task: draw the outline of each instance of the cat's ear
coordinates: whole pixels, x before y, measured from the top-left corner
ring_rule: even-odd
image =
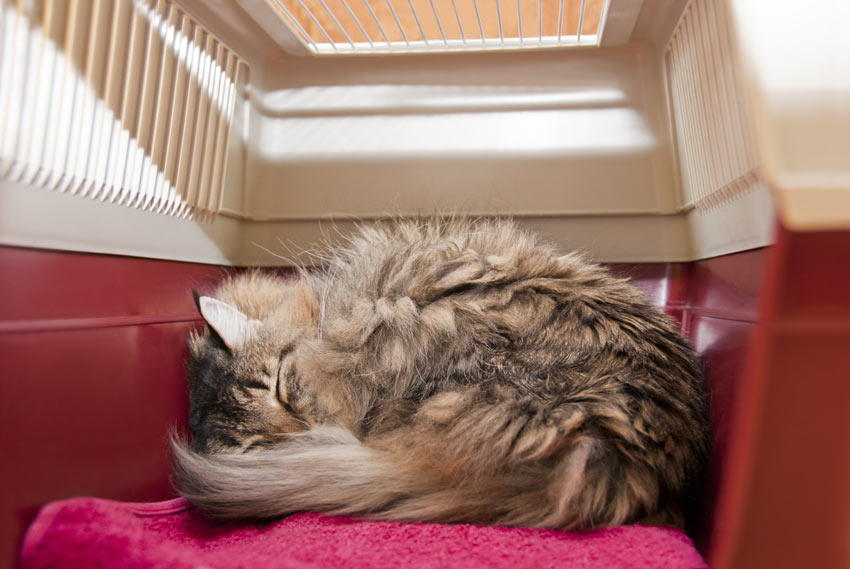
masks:
[[[252,338],[261,322],[257,320],[249,318],[235,307],[231,305],[207,296],[199,296],[196,301],[201,315],[208,325],[219,337],[228,349],[236,351]]]

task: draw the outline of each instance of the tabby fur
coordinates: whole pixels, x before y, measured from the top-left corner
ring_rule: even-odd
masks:
[[[668,317],[650,305],[638,290],[576,254],[559,255],[553,247],[508,221],[405,221],[366,227],[329,255],[322,269],[291,280],[251,271],[225,282],[213,299],[201,298],[201,311],[210,326],[190,340],[189,378],[191,443],[172,440],[178,491],[213,517],[260,520],[307,509],[389,520],[459,522],[579,529],[633,523],[681,524],[683,499],[699,478],[707,450],[706,405],[701,372],[689,348]]]

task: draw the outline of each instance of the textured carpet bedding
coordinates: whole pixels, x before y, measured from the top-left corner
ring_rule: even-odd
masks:
[[[344,517],[326,517],[315,514],[299,514],[265,525],[212,524],[183,499],[147,504],[122,503],[99,499],[81,498],[52,503],[44,508],[28,530],[21,554],[21,569],[61,568],[141,568],[196,569],[241,568],[264,569],[456,568],[532,569],[545,568],[596,569],[635,568],[697,569],[707,567],[685,534],[672,528],[633,526],[579,533],[532,529],[431,524],[406,524],[362,521]]]

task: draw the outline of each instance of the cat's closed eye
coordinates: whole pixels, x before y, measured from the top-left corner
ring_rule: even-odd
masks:
[[[261,381],[253,379],[248,379],[242,383],[242,386],[248,389],[262,390],[266,391],[270,389],[268,385]]]

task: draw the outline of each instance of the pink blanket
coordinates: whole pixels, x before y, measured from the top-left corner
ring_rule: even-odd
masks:
[[[209,522],[183,499],[151,504],[121,503],[99,499],[81,498],[52,503],[42,510],[26,535],[21,556],[21,569],[62,568],[71,569],[127,568],[210,569],[224,568],[337,569],[384,568],[402,569],[448,567],[510,569],[568,568],[575,569],[647,568],[694,569],[707,567],[687,537],[678,530],[658,527],[634,526],[580,533],[530,529],[455,525],[367,522],[344,517],[326,517],[316,514],[300,514],[266,525],[222,525]]]

